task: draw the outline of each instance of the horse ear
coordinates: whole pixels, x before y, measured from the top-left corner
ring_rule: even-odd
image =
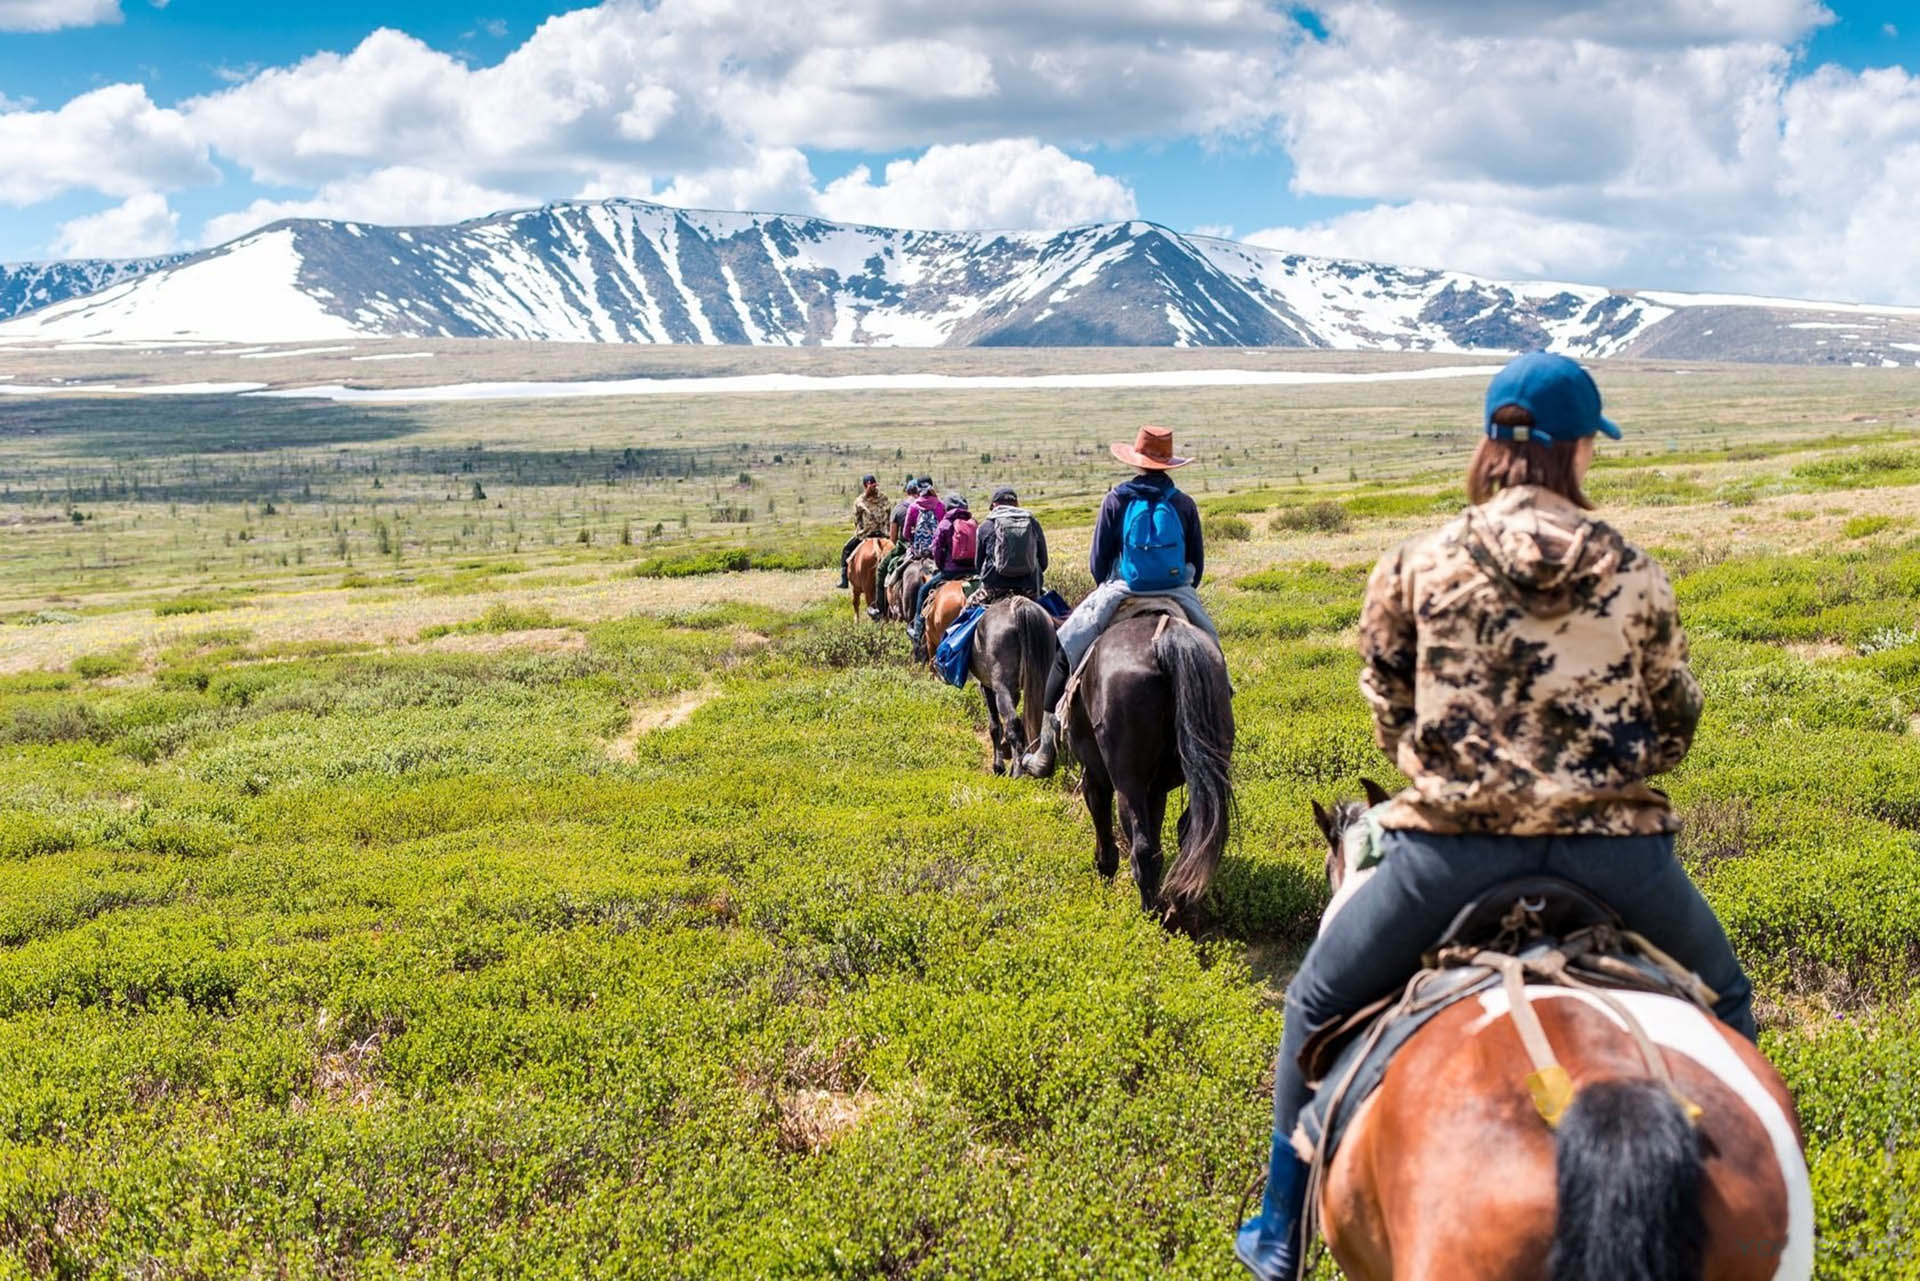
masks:
[[[1376,806],[1385,802],[1389,799],[1389,793],[1371,778],[1362,778],[1362,787],[1367,800],[1370,806]]]
[[[1317,799],[1312,799],[1311,804],[1316,823],[1325,838],[1332,840],[1333,824],[1333,815],[1323,807]]]

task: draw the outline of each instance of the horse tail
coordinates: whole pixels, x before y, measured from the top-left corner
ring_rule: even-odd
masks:
[[[1029,745],[1039,742],[1045,713],[1050,710],[1044,706],[1057,640],[1050,616],[1038,605],[1021,597],[1015,597],[1014,612],[1021,666],[1020,712],[1026,741]]]
[[[1230,686],[1219,649],[1204,633],[1191,626],[1164,627],[1154,643],[1154,661],[1173,688],[1175,738],[1187,789],[1186,808],[1179,825],[1179,860],[1166,881],[1165,894],[1172,902],[1186,907],[1196,902],[1209,886],[1228,840],[1233,802],[1229,765],[1234,736]]]
[[[1548,1272],[1553,1281],[1615,1281],[1626,1276],[1648,1281],[1696,1281],[1702,1274],[1706,1230],[1700,1200],[1704,1172],[1698,1134],[1668,1089],[1650,1080],[1616,1080],[1591,1083],[1576,1094],[1555,1132],[1558,1213]]]

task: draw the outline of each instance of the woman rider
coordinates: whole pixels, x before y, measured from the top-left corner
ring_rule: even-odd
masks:
[[[1305,1252],[1299,1229],[1308,1180],[1289,1140],[1308,1093],[1297,1058],[1309,1034],[1399,987],[1460,908],[1501,882],[1544,873],[1577,882],[1609,903],[1633,929],[1695,971],[1718,995],[1717,1016],[1748,1039],[1755,1037],[1750,988],[1721,926],[1674,856],[1677,815],[1646,779],[1676,766],[1689,747],[1702,706],[1668,579],[1658,565],[1593,516],[1582,488],[1597,433],[1619,438],[1588,373],[1565,357],[1533,352],[1510,363],[1492,381],[1485,402],[1484,434],[1467,475],[1469,507],[1460,518],[1386,556],[1372,572],[1359,625],[1363,691],[1372,709],[1377,741],[1412,782],[1381,809],[1382,857],[1373,876],[1326,925],[1289,987],[1276,1075],[1269,1179],[1260,1215],[1239,1229],[1235,1253],[1259,1278],[1292,1280]]]

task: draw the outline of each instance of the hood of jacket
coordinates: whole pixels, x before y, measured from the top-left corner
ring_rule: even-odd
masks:
[[[1157,498],[1164,499],[1177,488],[1172,479],[1163,473],[1149,473],[1138,475],[1114,486],[1114,492],[1128,500],[1135,498]]]
[[[1464,546],[1478,568],[1511,601],[1535,617],[1556,619],[1602,596],[1621,567],[1627,545],[1617,532],[1556,492],[1535,486],[1519,486],[1504,490],[1466,514]]]

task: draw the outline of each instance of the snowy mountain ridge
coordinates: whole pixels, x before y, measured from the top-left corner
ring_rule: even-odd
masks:
[[[808,217],[686,210],[620,199],[558,203],[445,226],[396,227],[326,220],[286,220],[188,258],[98,274],[98,287],[85,291],[90,264],[72,263],[73,295],[0,324],[4,341],[310,340],[355,337],[490,338],[553,341],[856,346],[1245,346],[1460,352],[1549,348],[1577,356],[1642,355],[1883,363],[1920,337],[1920,309],[1833,308],[1790,301],[1628,293],[1590,285],[1493,281],[1461,273],[1318,258],[1176,232],[1142,220],[1049,231],[941,232],[849,225]],[[1859,346],[1811,336],[1817,325],[1859,331]],[[1781,322],[1785,309],[1834,314],[1833,322]]]

